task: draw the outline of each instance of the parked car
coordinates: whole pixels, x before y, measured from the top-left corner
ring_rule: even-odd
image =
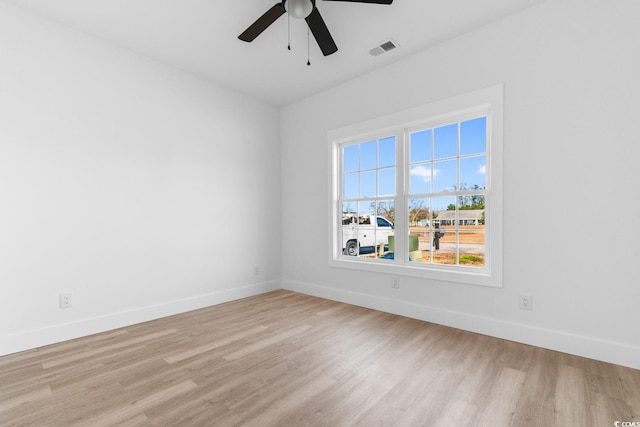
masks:
[[[388,237],[394,235],[394,226],[392,222],[383,217],[369,215],[359,217],[355,216],[343,218],[342,235],[342,242],[343,252],[345,255],[354,256],[358,255],[360,248],[370,248],[376,250],[379,246],[388,244]]]

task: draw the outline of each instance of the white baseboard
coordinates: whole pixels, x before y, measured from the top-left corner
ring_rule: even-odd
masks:
[[[495,337],[557,351],[624,366],[640,370],[640,347],[579,335],[481,316],[402,301],[366,294],[353,292],[302,282],[283,280],[283,289],[386,312]]]
[[[53,325],[43,328],[25,331],[0,337],[0,356],[27,350],[115,329],[219,304],[264,293],[281,289],[280,281],[271,281],[223,290],[202,295],[134,309],[90,318],[82,319],[69,323]]]

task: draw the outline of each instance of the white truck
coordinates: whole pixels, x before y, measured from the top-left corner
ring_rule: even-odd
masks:
[[[383,217],[369,215],[365,216],[347,216],[343,217],[342,234],[342,242],[343,254],[351,256],[356,256],[359,252],[359,248],[370,248],[375,251],[380,245],[384,246],[388,244],[388,237],[394,235],[394,227],[393,223]]]

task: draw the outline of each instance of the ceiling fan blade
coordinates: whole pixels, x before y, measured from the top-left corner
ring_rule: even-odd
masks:
[[[284,2],[279,2],[271,8],[259,18],[242,33],[238,37],[239,39],[247,42],[251,42],[282,15],[285,13]]]
[[[310,15],[305,19],[324,56],[330,55],[336,52],[338,49],[328,29],[317,8],[314,6]]]
[[[364,3],[379,4],[383,4],[388,5],[392,4],[393,0],[323,0],[326,1],[338,1],[351,2]]]

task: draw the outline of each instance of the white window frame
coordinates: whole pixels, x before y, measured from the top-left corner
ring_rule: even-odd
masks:
[[[460,283],[496,287],[502,287],[503,275],[503,85],[501,84],[444,99],[389,115],[336,129],[328,132],[329,152],[329,243],[329,265],[334,267]],[[410,130],[418,126],[449,122],[467,116],[485,113],[487,117],[487,166],[485,238],[485,267],[475,268],[403,261],[408,258],[408,229],[406,209],[411,196],[405,192],[409,171],[405,140]],[[396,255],[394,260],[381,260],[347,256],[342,253],[342,220],[340,216],[341,164],[340,148],[343,144],[359,140],[376,139],[382,135],[396,135],[396,162],[406,166],[396,168],[396,184],[399,192],[394,197],[396,213],[395,219]]]

